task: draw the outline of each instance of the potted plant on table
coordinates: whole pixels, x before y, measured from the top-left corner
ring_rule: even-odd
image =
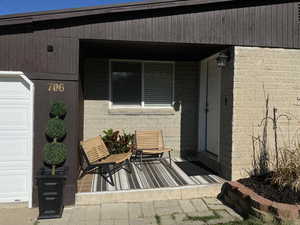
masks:
[[[63,119],[64,119],[67,112],[65,103],[60,102],[56,102],[52,104],[50,114],[50,118],[47,125],[46,132],[45,132],[48,142],[44,147],[43,151],[44,159],[44,163],[45,167],[41,168],[39,176],[37,176],[38,191],[39,205],[39,219],[60,218],[62,214],[64,206],[63,201],[63,190],[66,177],[65,176],[65,169],[63,165],[66,159],[67,153],[67,149],[66,145],[62,142],[66,135],[66,130]]]

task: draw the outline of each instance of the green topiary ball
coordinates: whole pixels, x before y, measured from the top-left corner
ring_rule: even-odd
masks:
[[[62,163],[66,160],[67,154],[67,150],[66,146],[62,143],[47,143],[44,147],[44,160],[47,164],[52,165],[58,165]]]
[[[55,117],[60,117],[64,116],[67,112],[67,110],[66,105],[62,102],[54,102],[51,107],[50,114]]]
[[[66,134],[66,129],[64,123],[64,121],[58,118],[53,118],[49,120],[48,123],[46,131],[46,135],[50,138],[55,139],[53,138],[59,139],[63,138]]]

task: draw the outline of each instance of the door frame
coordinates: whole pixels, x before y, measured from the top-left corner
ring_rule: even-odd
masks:
[[[208,80],[207,78],[209,74],[208,67],[208,62],[211,60],[216,60],[218,53],[217,53],[200,61],[199,66],[199,86],[198,113],[198,147],[197,149],[198,153],[204,153],[208,155],[213,156],[213,154],[207,151],[207,138],[208,140],[207,133],[208,129],[207,112],[208,90]],[[211,158],[215,158],[218,161],[220,161],[221,141],[221,125],[218,132],[219,136],[219,151],[217,156]],[[205,81],[205,89],[204,91],[202,87],[201,81]],[[220,124],[222,120],[221,115],[221,110],[222,112],[221,106],[220,107]],[[220,91],[220,98],[222,99],[222,89]],[[222,75],[220,70],[218,68],[219,76]],[[221,86],[222,87],[222,82],[222,78],[220,77],[221,80]],[[202,79],[201,80],[202,76],[206,77]],[[202,147],[204,142],[204,148]],[[221,99],[220,104],[221,104],[222,101]],[[201,96],[205,95],[205,97]],[[205,66],[205,68],[202,67]],[[204,100],[205,102],[202,101]]]
[[[34,119],[34,84],[23,72],[19,71],[0,71],[0,78],[13,78],[13,77],[22,79],[29,85],[30,89],[30,108],[29,110],[31,123],[30,124],[29,131],[30,129],[29,136],[29,149],[31,157],[31,164],[28,179],[27,177],[28,203],[28,207],[32,209],[32,203],[33,183],[33,158],[34,160],[33,151],[33,147],[34,127],[33,123]]]

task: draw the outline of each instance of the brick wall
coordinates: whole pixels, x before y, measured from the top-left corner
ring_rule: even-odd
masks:
[[[233,84],[234,88],[233,95],[233,114],[232,137],[232,180],[246,175],[248,170],[251,169],[253,147],[252,140],[252,136],[262,136],[262,127],[258,127],[265,114],[265,98],[269,94],[269,115],[272,116],[273,107],[278,108],[279,112],[289,114],[293,119],[288,123],[286,119],[282,118],[279,122],[279,146],[289,145],[289,140],[295,141],[296,130],[298,129],[298,120],[300,117],[300,102],[296,100],[300,95],[300,50],[277,49],[246,47],[235,47],[234,73]],[[274,149],[274,142],[272,125],[270,120],[267,127],[267,148],[270,152]],[[274,159],[271,152],[270,160],[274,162]],[[255,142],[255,148],[260,147]]]
[[[179,110],[166,110],[162,109],[148,110],[110,110],[108,96],[109,75],[108,60],[104,59],[89,59],[85,61],[83,85],[84,89],[84,139],[86,139],[101,134],[104,129],[112,128],[115,129],[123,129],[128,132],[133,132],[137,129],[141,130],[146,129],[159,129],[163,130],[165,145],[175,149],[174,156],[180,156],[196,151],[197,146],[198,94],[199,62],[175,62],[175,101],[180,102],[180,106]]]

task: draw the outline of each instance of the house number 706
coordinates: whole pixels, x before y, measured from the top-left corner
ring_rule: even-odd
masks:
[[[48,91],[51,92],[64,92],[64,84],[62,83],[49,83],[48,86]]]

